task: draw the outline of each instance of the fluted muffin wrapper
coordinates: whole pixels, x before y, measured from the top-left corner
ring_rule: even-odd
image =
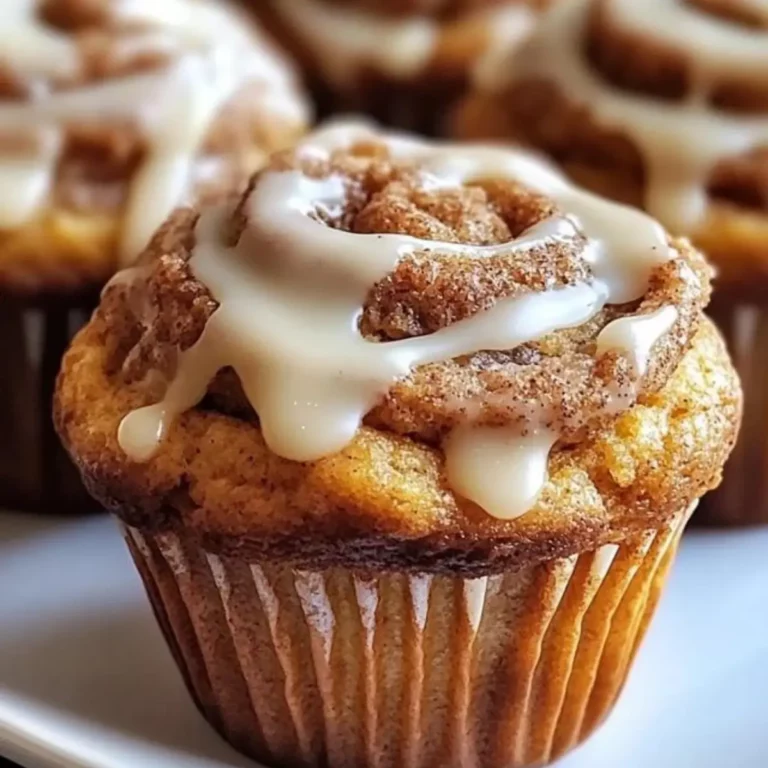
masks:
[[[741,380],[744,396],[742,427],[735,447],[724,469],[723,480],[717,489],[704,497],[696,517],[698,524],[725,526],[744,526],[768,523],[768,406],[768,366],[765,362],[768,352],[768,308],[716,299],[708,311],[726,340],[732,360]]]
[[[0,507],[54,513],[81,513],[86,509],[93,509],[95,504],[85,491],[76,470],[56,436],[51,415],[54,386],[63,354],[75,333],[86,321],[94,303],[94,298],[53,298],[49,301],[34,304],[2,296],[0,300],[0,356],[2,363],[0,384]]]
[[[150,533],[123,527],[125,537],[171,651],[201,712],[233,746],[270,766],[388,767],[479,766],[486,768],[537,765],[551,760],[578,744],[603,720],[616,700],[658,600],[688,514],[681,512],[667,525],[595,551],[489,577],[470,579],[439,575],[395,573],[365,574],[340,569],[299,571],[289,565],[253,562],[207,552],[183,533]]]

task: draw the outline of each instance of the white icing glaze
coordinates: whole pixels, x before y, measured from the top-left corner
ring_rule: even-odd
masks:
[[[647,369],[648,361],[653,347],[675,324],[678,313],[674,306],[665,306],[651,313],[620,318],[607,325],[600,333],[597,340],[597,353],[601,354],[609,350],[618,350],[627,356],[639,376],[644,375]]]
[[[223,103],[248,81],[263,81],[270,105],[283,103],[285,113],[302,119],[304,108],[293,88],[289,69],[283,67],[266,43],[260,40],[227,9],[204,0],[115,0],[109,7],[114,25],[142,23],[153,25],[126,40],[133,49],[175,52],[172,62],[152,72],[105,81],[72,90],[46,92],[28,102],[0,102],[0,127],[37,138],[36,151],[18,155],[0,156],[0,228],[21,227],[37,213],[48,197],[64,132],[68,125],[124,120],[141,127],[148,147],[147,155],[132,184],[126,211],[121,250],[123,264],[131,261],[174,207],[186,202],[202,142]],[[64,75],[79,68],[79,54],[75,38],[48,28],[36,17],[37,3],[29,0],[4,0],[3,23],[0,32],[0,56],[20,75]]]
[[[676,232],[693,233],[707,211],[707,183],[718,161],[768,144],[768,116],[740,115],[721,112],[709,103],[715,86],[726,80],[768,82],[768,31],[745,28],[709,15],[684,0],[612,0],[604,6],[616,28],[653,38],[685,55],[693,84],[683,102],[667,101],[618,89],[594,71],[583,50],[589,15],[594,0],[575,0],[556,4],[504,68],[497,68],[498,77],[486,86],[501,89],[512,80],[542,79],[555,83],[570,100],[585,105],[599,125],[625,133],[637,146],[646,162],[646,209]],[[749,4],[763,11],[768,7],[764,0],[754,0]]]
[[[554,199],[568,215],[547,219],[508,243],[484,247],[461,246],[400,235],[361,235],[331,228],[307,215],[316,209],[337,210],[345,203],[341,178],[311,179],[296,171],[262,173],[246,203],[249,223],[236,247],[224,248],[219,231],[227,210],[212,210],[201,217],[197,232],[197,246],[188,264],[220,304],[197,343],[179,356],[178,370],[162,401],[127,414],[117,435],[123,448],[134,460],[149,460],[176,417],[202,399],[212,378],[222,367],[233,366],[259,417],[264,438],[273,452],[296,461],[310,461],[343,449],[352,439],[364,416],[397,380],[419,366],[485,350],[508,350],[558,329],[576,326],[591,318],[607,303],[621,303],[642,297],[652,268],[671,257],[664,232],[645,214],[598,198],[572,187],[541,161],[520,151],[475,147],[434,146],[401,136],[385,139],[394,156],[415,161],[424,171],[427,185],[449,186],[495,175],[515,179]],[[444,254],[471,252],[476,258],[520,252],[583,236],[589,237],[586,255],[596,279],[590,282],[502,299],[491,308],[425,336],[384,343],[369,342],[358,331],[357,322],[369,289],[409,253],[428,251]],[[445,441],[446,465],[452,487],[497,517],[514,518],[532,506],[545,480],[548,453],[558,436],[542,421],[528,430],[461,426]],[[670,314],[662,309],[663,320],[618,325],[606,338],[605,345],[620,345],[639,372]],[[302,151],[316,155],[374,136],[360,125],[326,129],[310,139]]]
[[[394,79],[413,78],[426,68],[434,56],[440,37],[443,22],[430,16],[412,15],[400,17],[381,15],[348,7],[338,7],[323,0],[275,0],[274,8],[311,48],[326,77],[340,88],[348,87],[354,84],[356,76],[364,66],[369,66]],[[487,48],[475,63],[475,76],[483,79],[510,47],[520,42],[532,27],[535,16],[533,9],[523,2],[513,1],[496,7],[474,12],[478,23],[484,25],[489,37]],[[468,14],[468,23],[475,20]]]
[[[461,427],[454,430],[444,443],[447,474],[455,491],[476,503],[491,515],[500,519],[513,519],[525,513],[535,504],[547,478],[547,466],[549,453],[558,436],[545,428],[526,435],[520,435],[519,427]]]

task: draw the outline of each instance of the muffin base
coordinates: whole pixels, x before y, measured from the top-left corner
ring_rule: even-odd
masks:
[[[734,365],[740,376],[744,393],[744,415],[741,431],[732,454],[724,470],[723,482],[717,489],[704,497],[696,518],[698,524],[717,526],[747,526],[768,523],[768,442],[765,431],[768,424],[768,370],[763,362],[768,351],[768,309],[754,305],[715,298],[708,313],[717,324],[727,343]]]
[[[689,513],[681,510],[669,524],[591,552],[485,578],[471,579],[423,574],[351,572],[347,570],[299,571],[287,565],[225,557],[203,550],[192,537],[178,532],[151,533],[124,527],[126,540],[170,649],[201,712],[231,745],[271,766],[455,766],[475,765],[489,768],[538,765],[555,759],[584,740],[612,709],[655,608]]]
[[[74,514],[97,509],[97,505],[86,493],[75,468],[61,445],[55,432],[51,416],[52,399],[56,378],[64,352],[75,333],[86,321],[97,299],[95,295],[82,295],[74,298],[51,297],[34,302],[3,297],[0,301],[0,355],[3,361],[3,372],[0,378],[0,432],[3,436],[0,446],[0,506],[26,511]]]

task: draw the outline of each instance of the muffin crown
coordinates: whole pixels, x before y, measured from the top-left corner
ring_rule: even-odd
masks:
[[[732,445],[740,413],[739,388],[721,340],[700,312],[709,295],[709,267],[685,240],[671,240],[648,215],[592,196],[571,186],[544,161],[525,152],[488,147],[435,145],[353,124],[336,124],[273,159],[240,200],[217,208],[178,211],[158,233],[135,267],[118,275],[105,290],[100,308],[66,355],[56,394],[55,423],[92,493],[131,526],[150,531],[182,529],[210,551],[291,563],[298,568],[344,567],[480,575],[593,549],[669,521],[715,484]]]
[[[708,267],[685,243],[671,243],[662,229],[646,215],[576,190],[538,159],[521,152],[481,147],[441,147],[398,136],[382,137],[363,126],[339,125],[323,130],[259,174],[239,205],[179,216],[156,240],[140,265],[108,287],[104,305],[117,301],[132,314],[127,337],[140,336],[119,365],[127,381],[140,382],[158,373],[168,385],[160,401],[131,412],[120,426],[119,440],[130,459],[148,461],[176,418],[209,394],[217,406],[230,414],[257,415],[265,441],[273,452],[293,461],[310,462],[345,449],[363,423],[444,448],[450,486],[494,515],[508,519],[529,510],[542,486],[550,447],[557,442],[574,443],[666,382],[690,343],[708,294]],[[159,296],[169,290],[177,303],[194,292],[195,314],[168,319]]]
[[[611,134],[602,142],[617,155],[616,165],[633,167],[633,149],[640,153],[646,209],[674,231],[692,235],[703,222],[712,195],[739,204],[767,206],[763,185],[768,134],[768,21],[764,3],[747,0],[650,0],[578,0],[555,6],[505,68],[499,68],[492,88],[505,89],[512,83],[544,83],[557,89],[566,100],[584,110],[595,124]],[[539,124],[543,135],[551,137],[555,132]],[[617,146],[624,139],[630,142],[629,149]]]
[[[247,86],[265,108],[292,121],[304,121],[304,105],[294,87],[291,69],[231,8],[204,0],[46,0],[7,0],[2,7],[0,84],[0,230],[12,230],[26,225],[61,187],[93,189],[115,177],[131,177],[121,249],[125,262],[135,257],[175,205],[186,202],[191,186],[219,173],[220,143],[232,145],[233,135],[218,137],[211,131],[228,100]],[[90,199],[67,202],[88,206],[104,202]],[[211,156],[210,168],[200,162],[201,155]]]

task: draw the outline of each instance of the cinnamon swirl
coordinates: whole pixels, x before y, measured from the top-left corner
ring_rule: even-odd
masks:
[[[296,86],[290,66],[243,16],[225,4],[196,0],[3,0],[0,42],[0,340],[5,370],[0,387],[0,418],[4,439],[0,454],[0,503],[51,510],[79,505],[76,484],[70,491],[53,478],[66,475],[47,417],[55,372],[77,317],[93,308],[99,287],[120,266],[126,266],[144,248],[154,230],[177,205],[240,190],[270,152],[288,145],[302,133],[308,117],[306,101]]]
[[[194,696],[213,724],[236,746],[270,765],[535,765],[553,759],[586,738],[615,701],[691,508],[717,481],[738,429],[741,394],[722,342],[702,311],[709,298],[709,267],[687,241],[672,238],[648,215],[580,191],[541,160],[518,150],[432,144],[354,124],[336,124],[320,130],[290,152],[276,155],[237,204],[179,212],[167,221],[133,269],[122,273],[106,288],[99,308],[66,355],[54,406],[59,432],[92,493],[122,520],[129,546]]]
[[[763,434],[768,412],[764,404],[762,367],[754,363],[765,356],[763,308],[768,260],[768,198],[765,180],[768,173],[768,5],[762,0],[656,0],[640,3],[624,0],[579,0],[549,12],[529,40],[460,108],[456,132],[467,138],[493,137],[521,140],[547,152],[577,181],[598,192],[643,207],[677,234],[688,235],[711,258],[717,270],[717,293],[713,312],[728,341],[745,385],[748,424],[720,491],[706,500],[706,517],[719,522],[768,522],[768,490],[762,469],[767,457]]]

